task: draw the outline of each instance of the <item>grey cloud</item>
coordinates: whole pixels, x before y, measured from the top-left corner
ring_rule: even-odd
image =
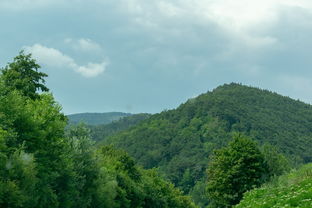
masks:
[[[74,64],[77,72],[83,73],[90,68],[94,71],[103,69],[102,63],[107,55],[112,63],[102,76],[98,76],[90,80],[68,70],[56,70],[52,67],[48,67],[48,83],[57,98],[64,106],[66,112],[92,111],[129,110],[136,112],[158,112],[165,108],[173,108],[190,97],[206,91],[226,82],[240,82],[274,90],[286,94],[293,87],[280,77],[306,77],[309,81],[311,62],[309,58],[311,41],[310,8],[295,7],[291,5],[279,7],[280,0],[264,0],[263,4],[270,8],[270,2],[275,3],[270,18],[261,18],[262,13],[255,13],[250,23],[245,16],[239,16],[232,20],[233,12],[218,21],[216,16],[210,16],[231,7],[229,0],[178,1],[108,0],[104,1],[96,0],[86,2],[77,0],[74,4],[61,2],[56,6],[41,7],[41,9],[16,13],[1,12],[0,24],[7,29],[0,32],[6,37],[0,41],[1,46],[0,54],[12,58],[23,45],[32,46],[37,43],[57,49],[67,56],[61,63]],[[90,42],[100,46],[99,50],[82,50],[91,49]],[[299,96],[305,100],[309,100],[309,93],[303,93]],[[217,9],[209,13],[213,9],[209,3],[216,4]],[[66,38],[72,38],[69,44],[63,43]],[[296,92],[292,90],[291,95],[296,97]],[[265,7],[261,7],[260,11],[266,12]],[[235,25],[227,28],[226,23]],[[233,24],[242,19],[240,24]],[[85,63],[97,63],[98,65],[87,64]]]

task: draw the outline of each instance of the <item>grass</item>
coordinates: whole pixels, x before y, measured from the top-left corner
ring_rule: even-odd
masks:
[[[294,171],[288,174],[277,178],[266,184],[260,188],[255,189],[245,193],[243,200],[239,204],[234,207],[237,208],[295,208],[312,208],[312,164],[309,164],[302,167],[298,170]]]

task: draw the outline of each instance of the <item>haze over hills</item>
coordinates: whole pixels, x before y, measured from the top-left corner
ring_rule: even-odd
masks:
[[[97,125],[93,125],[89,126],[93,140],[97,141],[104,140],[108,137],[121,131],[123,131],[129,128],[138,124],[151,116],[151,114],[143,113],[139,114],[134,114],[129,116],[123,117],[119,119],[107,124]]]
[[[67,116],[69,120],[69,125],[76,125],[80,123],[87,125],[91,132],[92,139],[96,141],[103,140],[109,136],[112,135],[136,125],[142,121],[150,117],[151,114],[144,113],[134,114],[118,112],[109,112],[105,113],[88,113],[72,114]]]
[[[121,118],[133,115],[129,113],[117,112],[108,112],[106,113],[82,113],[67,115],[67,116],[69,120],[69,124],[77,124],[80,122],[82,122],[88,125],[96,125],[107,124],[120,119]]]
[[[240,132],[258,141],[260,145],[267,143],[272,145],[290,158],[293,164],[300,163],[307,163],[312,161],[312,106],[269,91],[234,83],[221,86],[212,91],[189,100],[174,110],[165,111],[154,115],[129,129],[111,136],[101,143],[112,144],[127,151],[138,163],[146,168],[158,167],[162,174],[185,192],[192,194],[198,181],[203,180],[210,156],[214,150],[226,145],[231,138],[234,132]]]

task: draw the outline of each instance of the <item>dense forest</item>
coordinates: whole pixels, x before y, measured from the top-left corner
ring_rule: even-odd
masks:
[[[135,164],[134,160],[121,150],[117,150],[109,146],[94,147],[93,143],[90,139],[89,130],[81,125],[65,130],[67,125],[67,118],[61,112],[61,107],[54,99],[45,85],[44,78],[48,75],[39,71],[40,67],[31,56],[21,52],[14,60],[1,70],[0,85],[0,208],[26,207],[33,208],[47,207],[51,208],[56,207],[65,208],[76,207],[105,207],[109,208],[118,207],[177,207],[181,208],[188,207],[195,207],[189,197],[185,196],[170,183],[162,179],[155,170],[144,170]]]
[[[208,202],[206,195],[206,170],[214,150],[224,147],[233,138],[233,134],[239,132],[255,140],[263,153],[267,155],[274,154],[275,156],[267,156],[267,158],[283,158],[284,167],[296,167],[303,163],[312,162],[312,106],[265,90],[233,83],[221,86],[212,91],[189,100],[176,109],[162,112],[154,115],[135,126],[127,130],[103,139],[101,144],[112,144],[127,151],[141,165],[146,168],[152,168],[157,167],[162,175],[184,191],[184,193],[191,195],[196,202],[202,206],[206,206]],[[272,161],[267,161],[274,167]],[[278,175],[284,171],[280,170]]]
[[[88,127],[91,131],[91,136],[93,140],[98,141],[104,140],[108,137],[117,133],[128,129],[133,126],[137,125],[144,120],[150,117],[152,115],[144,113],[140,113],[142,114],[134,114],[130,116],[124,117],[114,121],[108,124],[98,125],[88,125]]]
[[[186,208],[190,207],[229,208],[234,206],[241,207],[312,207],[311,164],[301,165],[312,162],[312,106],[268,91],[233,83],[224,85],[190,100],[175,109],[152,115],[146,114],[128,115],[122,114],[111,123],[92,126],[83,124],[73,125],[62,112],[62,108],[54,99],[45,83],[46,74],[41,71],[40,67],[30,55],[21,52],[14,60],[1,70],[0,83],[0,208],[32,207],[71,208],[71,207],[92,208],[104,207],[111,208]],[[92,120],[92,114],[87,114],[90,124],[97,124],[97,119]]]

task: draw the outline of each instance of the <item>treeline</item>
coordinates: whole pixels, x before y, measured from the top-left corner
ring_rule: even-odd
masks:
[[[91,138],[96,141],[103,141],[110,136],[122,131],[129,129],[129,128],[138,124],[144,120],[150,117],[152,115],[145,113],[141,113],[139,114],[135,114],[125,117],[119,119],[108,124],[96,125],[89,125],[88,127],[91,131]]]
[[[110,146],[95,147],[90,139],[90,131],[83,126],[74,127],[64,131],[68,120],[61,112],[61,107],[54,99],[45,85],[44,79],[47,75],[39,71],[40,67],[32,57],[21,52],[14,60],[1,70],[0,81],[0,207],[7,208],[23,207],[50,208],[59,207],[66,208],[105,207],[109,208],[118,207],[178,207],[182,208],[189,207],[195,207],[190,198],[185,196],[170,183],[160,178],[155,170],[144,170],[135,164],[134,160],[123,151],[117,150]]]
[[[109,124],[114,121],[118,121],[120,119],[126,117],[134,115],[129,113],[115,112],[108,112],[106,113],[79,113],[75,114],[67,115],[69,125],[76,125],[80,123],[84,123],[87,125],[93,126],[98,125],[102,125]]]

